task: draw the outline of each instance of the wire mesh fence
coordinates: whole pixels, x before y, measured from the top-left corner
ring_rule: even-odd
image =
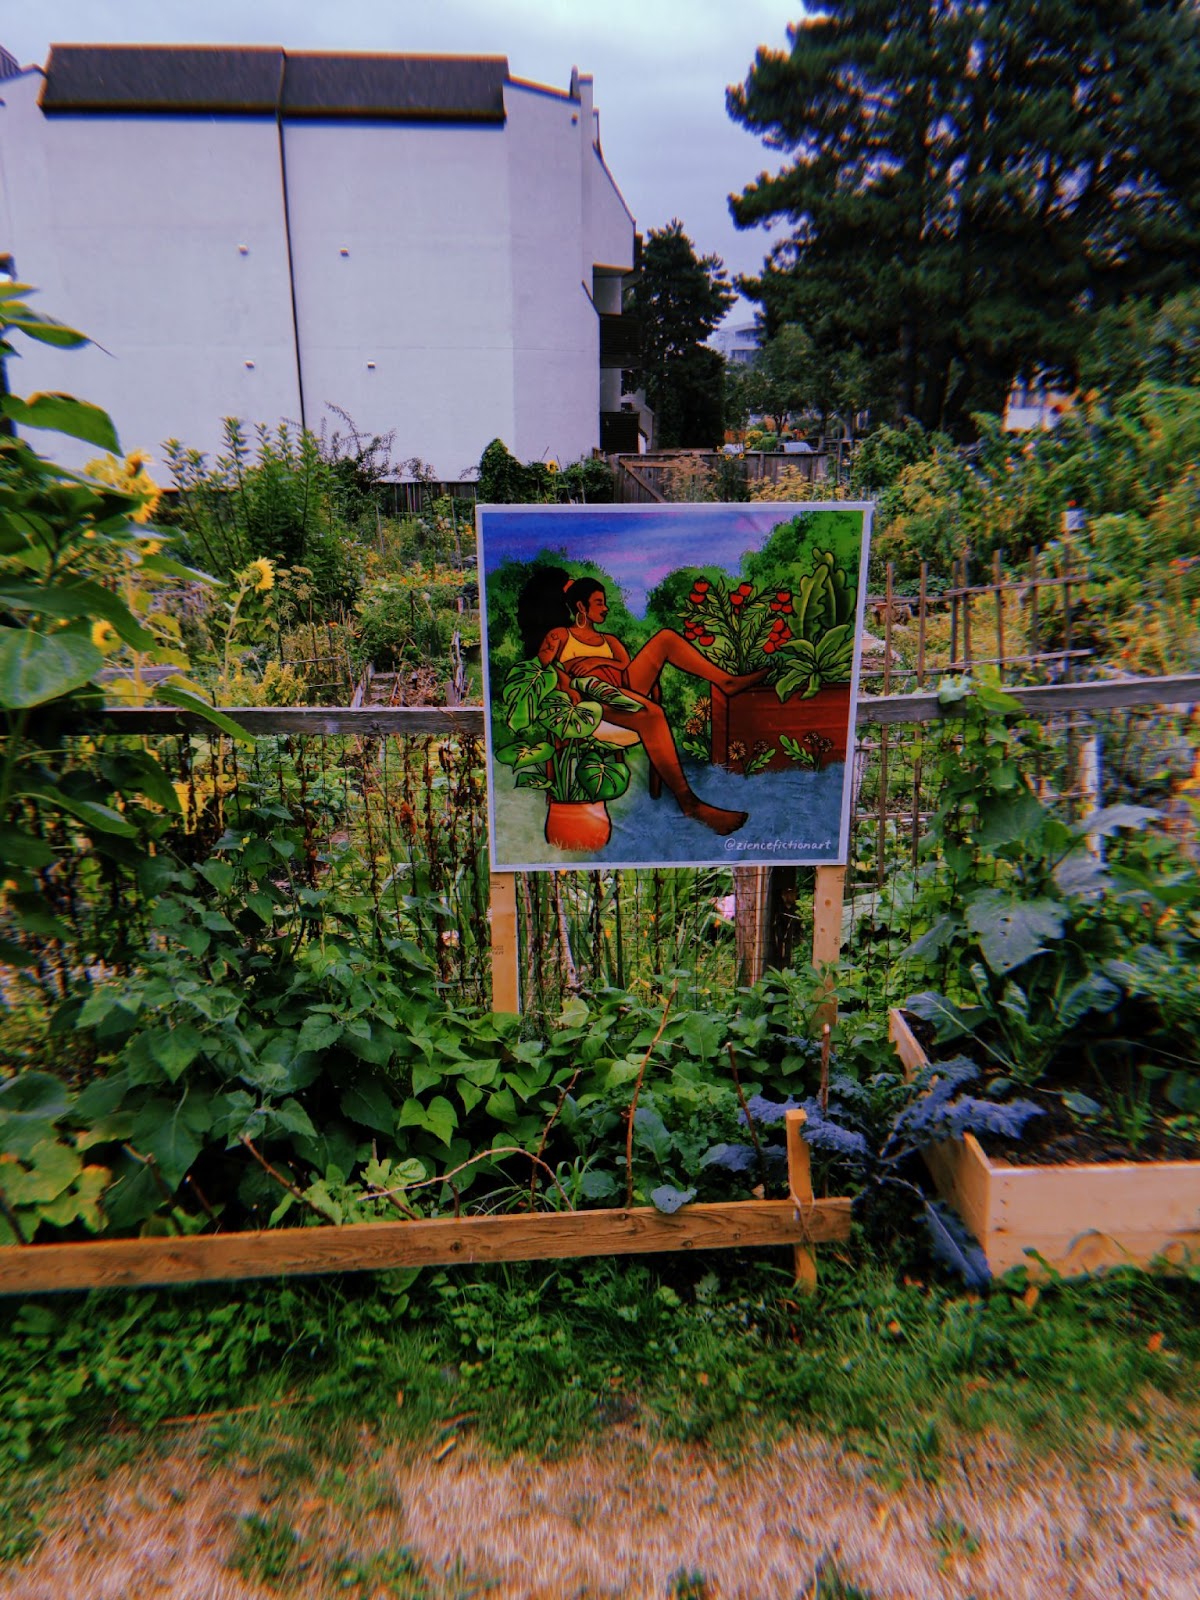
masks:
[[[355,713],[332,712],[313,730],[258,734],[251,746],[184,729],[172,713],[142,713],[166,733],[73,735],[58,753],[70,772],[110,758],[129,740],[156,751],[178,797],[179,815],[161,817],[151,855],[98,848],[71,819],[28,800],[27,826],[45,833],[56,859],[41,873],[50,916],[38,930],[21,933],[34,961],[27,973],[53,1000],[132,963],[164,933],[156,921],[156,892],[175,871],[209,873],[213,860],[236,864],[238,845],[253,836],[270,838],[278,859],[271,878],[277,905],[262,909],[274,938],[316,939],[333,930],[386,949],[394,939],[419,947],[448,994],[471,1006],[491,1001],[486,789],[483,739],[460,724],[441,734],[376,731],[328,731],[354,725]],[[665,869],[520,874],[517,884],[522,1006],[531,1023],[556,1013],[573,993],[613,987],[651,992],[676,984],[681,1003],[695,1007],[757,976],[766,962],[804,964],[812,949],[814,869]],[[866,701],[853,757],[853,810],[842,928],[843,958],[869,982],[884,986],[904,982],[895,960],[915,935],[912,887],[949,764],[962,760],[962,726],[926,704],[923,721],[882,722],[878,701]],[[1020,778],[1071,818],[1121,801],[1157,806],[1166,828],[1194,844],[1194,818],[1182,791],[1197,775],[1200,721],[1192,705],[1088,705],[1102,685],[1074,690],[1077,705],[1041,715]],[[771,905],[747,940],[744,899],[766,893]],[[1158,692],[1151,681],[1137,691],[1148,699]]]

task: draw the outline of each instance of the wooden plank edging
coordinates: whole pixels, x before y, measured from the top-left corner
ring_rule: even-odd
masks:
[[[760,1246],[815,1244],[848,1239],[851,1232],[851,1200],[842,1197],[816,1201],[799,1212],[790,1199],[692,1204],[669,1216],[653,1208],[388,1222],[222,1234],[0,1247],[0,1294],[27,1294],[96,1288],[136,1287],[395,1268]]]

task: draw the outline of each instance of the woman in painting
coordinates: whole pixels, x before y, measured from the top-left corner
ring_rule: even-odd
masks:
[[[640,740],[651,763],[675,797],[682,811],[721,835],[731,834],[747,820],[748,812],[723,809],[703,802],[691,789],[681,764],[670,727],[654,695],[663,666],[669,663],[684,672],[709,682],[730,696],[764,680],[765,671],[733,676],[716,667],[677,632],[661,628],[632,658],[615,634],[600,631],[608,610],[605,587],[593,577],[572,578],[563,568],[540,568],[525,585],[518,599],[517,616],[525,656],[536,655],[544,665],[555,667],[569,693],[572,679],[590,676],[619,687],[642,705],[636,713],[605,705],[604,721],[633,732]]]

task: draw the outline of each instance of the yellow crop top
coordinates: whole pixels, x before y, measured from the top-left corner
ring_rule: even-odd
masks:
[[[589,644],[579,641],[568,629],[568,636],[557,659],[557,663],[565,667],[572,661],[586,658],[615,660],[615,656],[606,638],[600,644]]]

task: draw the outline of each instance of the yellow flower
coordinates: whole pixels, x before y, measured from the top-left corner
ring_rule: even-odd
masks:
[[[119,637],[114,627],[108,622],[104,620],[98,620],[92,624],[91,633],[92,643],[106,655],[119,644]]]
[[[259,558],[251,562],[243,577],[252,583],[257,592],[268,592],[274,587],[275,575],[273,564],[267,558]]]
[[[145,451],[136,450],[129,453],[123,462],[110,454],[87,463],[84,470],[92,478],[140,498],[141,504],[131,517],[135,523],[144,524],[150,521],[161,496],[162,490],[152,479],[146,469],[152,459]]]

